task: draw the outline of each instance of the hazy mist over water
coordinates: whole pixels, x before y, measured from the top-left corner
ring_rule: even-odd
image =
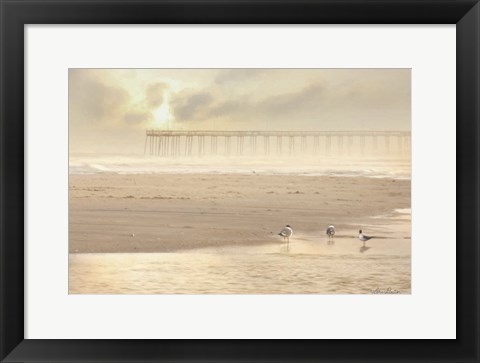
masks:
[[[201,173],[218,174],[237,173],[248,174],[252,173],[271,174],[345,176],[385,177],[400,179],[410,179],[410,158],[402,157],[392,157],[388,159],[383,159],[363,157],[351,157],[321,158],[308,156],[296,157],[259,157],[253,158],[220,156],[199,158],[195,157],[160,158],[155,156],[133,155],[122,156],[114,155],[83,154],[70,156],[69,174],[93,174],[104,173],[127,174],[170,173]]]

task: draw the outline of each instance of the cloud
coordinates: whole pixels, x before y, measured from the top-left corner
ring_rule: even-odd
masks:
[[[98,78],[81,70],[71,70],[69,81],[69,101],[70,115],[75,118],[79,118],[82,123],[93,124],[106,122],[119,112],[129,100],[129,95],[127,91],[121,87],[113,85],[107,85]]]
[[[218,103],[209,110],[208,115],[212,117],[225,117],[237,115],[246,112],[246,108],[248,104],[248,101],[244,99],[240,100],[230,100]]]
[[[145,93],[145,103],[148,108],[157,108],[161,106],[163,104],[164,100],[164,94],[165,90],[169,87],[164,83],[158,82],[159,83],[154,83],[147,86]]]
[[[305,88],[289,93],[284,93],[263,98],[243,96],[240,97],[231,95],[227,96],[219,89],[212,89],[212,92],[197,91],[187,90],[175,95],[172,99],[172,106],[176,121],[185,122],[198,122],[213,119],[221,119],[236,122],[251,122],[257,120],[264,120],[268,118],[283,119],[292,115],[304,113],[318,108],[320,104],[324,88],[323,84],[313,84]]]
[[[227,97],[216,91],[217,98],[210,93],[199,92],[177,95],[173,103],[174,112],[177,121],[188,122],[188,121],[195,122],[216,118],[238,122],[246,122],[258,120],[263,120],[268,118],[283,119],[296,114],[301,114],[307,112],[311,112],[321,107],[321,102],[324,90],[323,84],[313,84],[302,89],[289,93],[284,93],[277,95],[269,96],[263,99],[253,98],[245,96],[241,97]]]
[[[193,92],[185,91],[176,95],[172,100],[173,112],[177,121],[195,121],[204,118],[208,113],[208,108],[211,104],[213,100],[212,96],[209,92],[197,91]]]
[[[294,92],[282,94],[270,97],[258,104],[257,107],[259,111],[269,116],[284,117],[293,114],[316,111],[322,106],[325,88],[324,84],[316,83]]]
[[[207,90],[188,90],[176,95],[172,104],[176,121],[187,122],[199,122],[219,120],[229,127],[257,127],[259,122],[274,127],[290,129],[308,129],[321,127],[325,129],[354,129],[358,127],[384,128],[409,118],[409,82],[407,76],[403,83],[396,80],[395,75],[386,74],[378,75],[373,71],[371,77],[359,76],[352,70],[353,76],[345,75],[340,80],[334,76],[310,79],[304,79],[299,83],[293,76],[290,81],[277,88],[275,76],[269,81],[271,87],[265,92],[266,84],[258,89],[256,81],[246,82],[242,86],[251,85],[249,94],[235,93],[235,86],[228,87],[216,84],[208,86]],[[235,77],[243,72],[236,70],[222,72],[223,77],[235,74]]]
[[[143,111],[139,111],[137,112],[128,112],[124,115],[123,120],[128,124],[139,124],[150,121],[153,119],[153,115],[151,112]]]
[[[125,88],[113,82],[103,73],[93,70],[70,70],[69,77],[69,104],[71,123],[82,128],[98,126],[99,127],[120,125],[123,124],[129,126],[138,126],[153,120],[153,115],[152,111],[161,106],[164,102],[164,93],[168,88],[167,84],[160,82],[152,83],[147,85],[144,90],[143,100],[135,103],[133,98]]]

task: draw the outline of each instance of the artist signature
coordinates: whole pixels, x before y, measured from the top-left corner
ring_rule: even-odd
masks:
[[[400,292],[399,290],[393,289],[389,287],[390,288],[384,289],[376,288],[371,291],[372,294],[399,294]]]

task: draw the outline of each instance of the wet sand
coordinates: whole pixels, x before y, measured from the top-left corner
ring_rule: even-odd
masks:
[[[254,245],[258,246],[281,242],[277,232],[286,224],[293,225],[294,237],[307,235],[309,239],[325,239],[325,228],[330,224],[335,224],[338,238],[354,238],[359,227],[363,227],[365,233],[387,235],[392,232],[384,227],[392,223],[392,210],[410,208],[410,181],[380,178],[277,175],[261,175],[252,171],[252,175],[238,174],[138,174],[122,175],[114,174],[70,175],[69,186],[69,253],[164,252],[180,251],[194,248]]]
[[[231,246],[202,248],[168,253],[126,253],[70,254],[69,294],[76,294],[409,294],[411,290],[411,272],[410,243],[408,225],[400,223],[381,230],[384,238],[370,241],[364,249],[355,237],[338,237],[329,243],[326,239],[313,235],[296,236],[288,248],[280,243],[264,244],[257,246]]]

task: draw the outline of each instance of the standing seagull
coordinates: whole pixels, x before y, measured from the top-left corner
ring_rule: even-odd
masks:
[[[289,237],[293,235],[293,230],[290,225],[287,225],[277,234],[283,237],[284,241],[287,239],[287,243],[289,246]]]
[[[332,238],[333,240],[333,236],[335,235],[335,229],[334,225],[329,225],[329,226],[326,231],[327,236],[328,235],[329,241],[329,243]]]
[[[359,229],[359,232],[358,239],[363,242],[363,247],[365,247],[365,242],[373,238],[373,236],[368,236],[363,234],[361,229],[360,231]]]

